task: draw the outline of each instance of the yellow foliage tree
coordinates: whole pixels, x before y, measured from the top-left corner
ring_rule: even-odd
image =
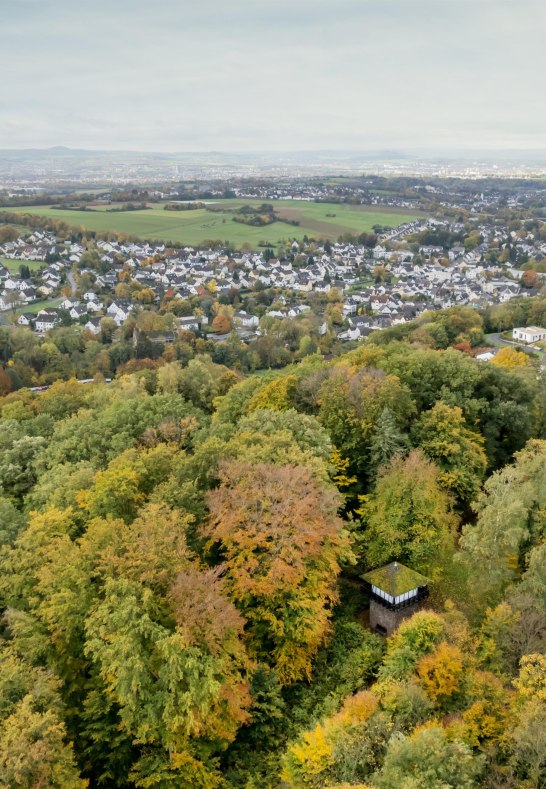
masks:
[[[510,347],[504,347],[499,351],[491,361],[492,364],[506,368],[525,367],[529,365],[530,361],[527,355]]]
[[[341,489],[349,486],[357,482],[357,477],[348,474],[348,469],[351,461],[343,456],[339,449],[335,448],[332,452],[330,460],[335,469],[335,475],[333,476],[333,480],[338,488]]]
[[[431,654],[425,655],[420,659],[417,665],[417,673],[427,694],[432,701],[442,707],[448,703],[454,695],[461,692],[465,671],[465,664],[463,655],[459,647],[442,641]]]
[[[325,772],[334,764],[335,758],[334,754],[336,742],[352,727],[363,723],[368,720],[377,707],[377,700],[373,693],[365,690],[347,698],[338,712],[316,725],[314,729],[303,733],[300,739],[289,747],[284,757],[281,778],[292,787],[325,787]]]
[[[323,724],[318,724],[313,730],[304,733],[301,740],[290,747],[284,762],[280,778],[291,786],[318,787],[322,785],[321,776],[333,762],[333,746],[327,737]]]
[[[484,742],[498,742],[503,738],[511,712],[510,707],[511,698],[499,678],[490,672],[471,670],[468,676],[468,695],[473,701],[462,713],[460,719],[448,727],[450,734],[474,748],[480,747]]]
[[[524,656],[521,661],[519,677],[513,682],[521,698],[526,700],[537,699],[537,700],[546,701],[546,655],[539,653],[535,653]]]
[[[282,411],[292,407],[294,402],[294,396],[297,384],[296,376],[290,375],[272,381],[257,391],[253,396],[249,402],[248,407],[249,412],[261,409],[270,409]]]

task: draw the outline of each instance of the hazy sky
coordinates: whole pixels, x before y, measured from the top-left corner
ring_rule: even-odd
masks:
[[[0,29],[4,79],[0,91],[0,148],[63,145],[74,147],[181,151],[196,150],[322,149],[499,148],[546,148],[546,46],[546,0],[156,0],[0,0]]]

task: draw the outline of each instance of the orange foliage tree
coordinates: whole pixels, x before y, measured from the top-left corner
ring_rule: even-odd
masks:
[[[208,494],[210,518],[203,530],[211,547],[216,544],[225,563],[225,575],[232,598],[248,620],[250,641],[255,652],[264,660],[270,660],[277,669],[281,681],[285,683],[310,675],[312,658],[328,632],[331,608],[336,599],[336,581],[339,570],[338,559],[346,544],[342,523],[336,513],[342,499],[333,487],[318,484],[310,470],[304,467],[224,462],[220,467],[220,487]]]
[[[232,328],[232,324],[230,319],[228,315],[221,313],[217,314],[212,322],[211,327],[213,331],[219,334],[226,334],[230,332]]]

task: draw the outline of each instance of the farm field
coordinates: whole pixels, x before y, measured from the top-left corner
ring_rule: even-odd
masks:
[[[335,240],[344,233],[356,234],[370,232],[375,224],[394,226],[417,217],[416,213],[406,213],[386,208],[284,200],[266,201],[273,204],[278,215],[289,221],[299,221],[299,226],[278,222],[262,227],[254,227],[232,221],[232,215],[226,211],[245,205],[260,205],[263,200],[231,199],[215,201],[214,205],[227,210],[214,212],[203,209],[188,211],[165,211],[162,204],[156,204],[146,210],[122,212],[107,211],[108,206],[97,207],[92,211],[60,210],[45,206],[20,207],[6,210],[16,213],[25,213],[57,219],[74,226],[96,231],[112,231],[138,237],[145,240],[200,245],[207,241],[221,240],[239,247],[246,243],[255,248],[265,245],[275,246],[283,239],[302,239],[304,235],[316,238]]]

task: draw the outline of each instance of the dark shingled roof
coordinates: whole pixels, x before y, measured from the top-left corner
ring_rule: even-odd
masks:
[[[393,597],[396,597],[419,587],[427,585],[429,579],[417,572],[398,562],[394,562],[390,564],[367,573],[361,577],[372,585],[377,587]]]

